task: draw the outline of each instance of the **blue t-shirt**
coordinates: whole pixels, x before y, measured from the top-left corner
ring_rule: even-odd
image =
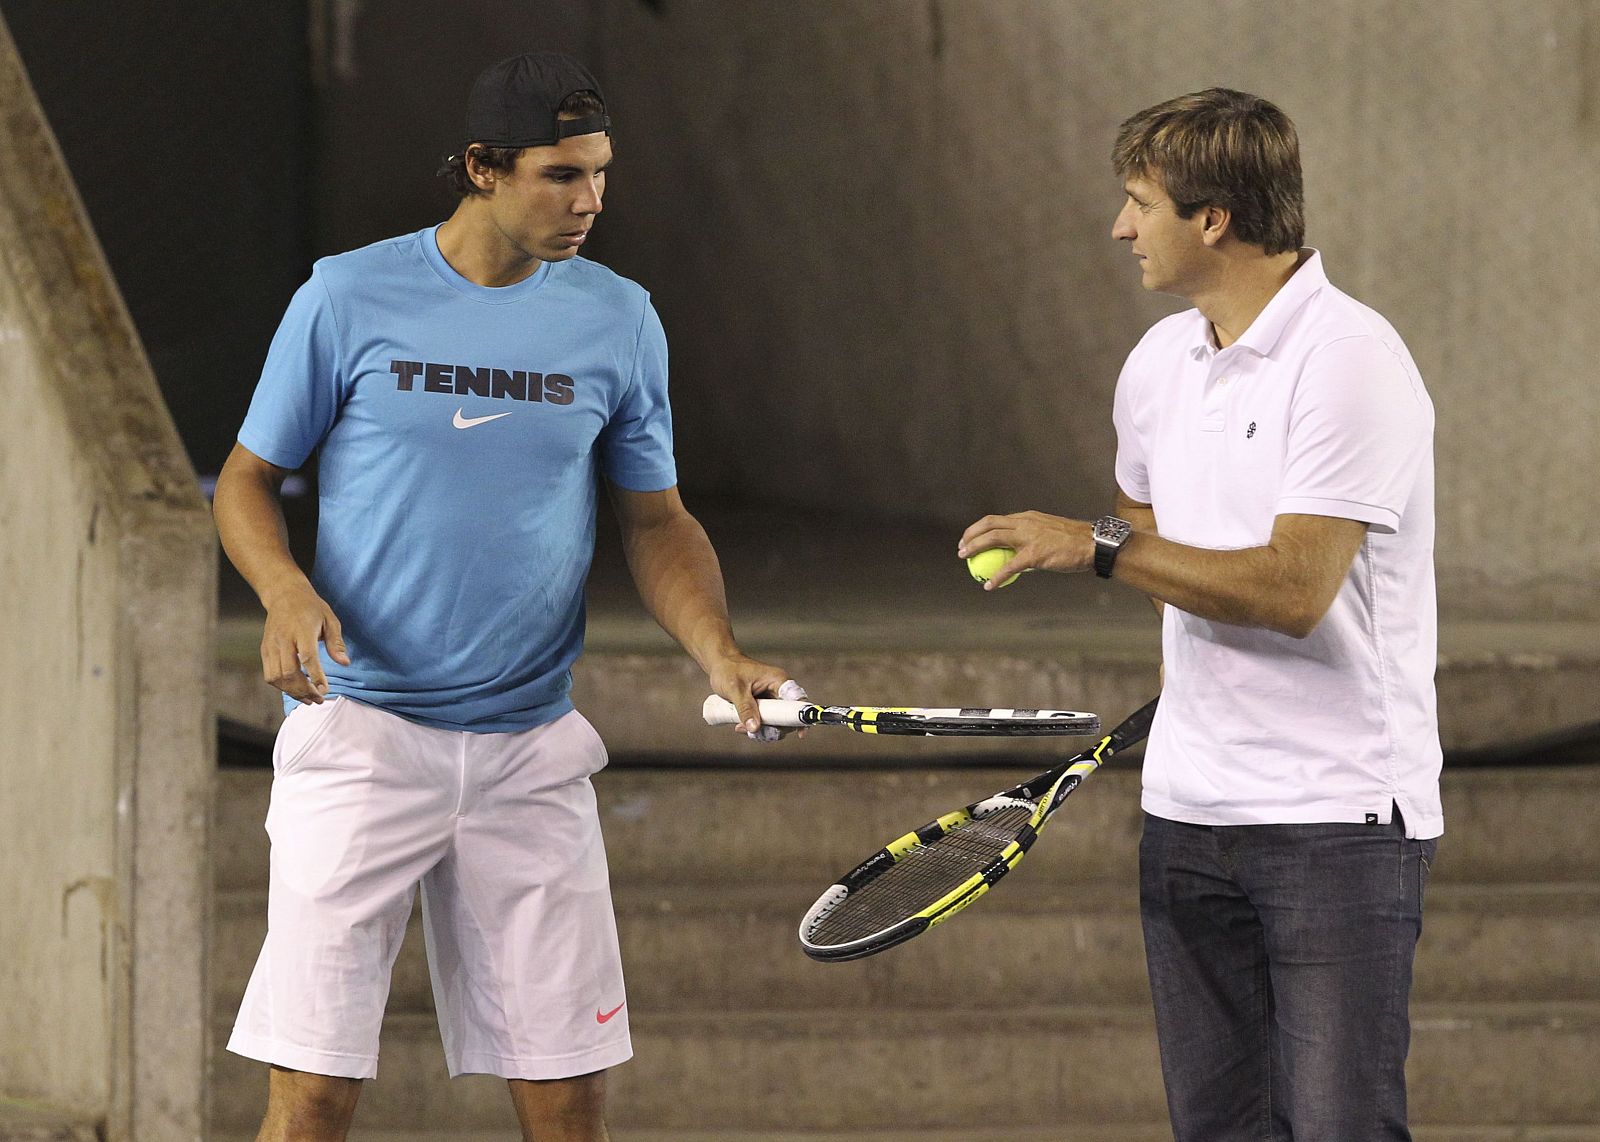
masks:
[[[630,491],[659,491],[675,485],[664,332],[644,289],[585,258],[543,264],[529,279],[500,289],[475,285],[448,266],[431,228],[317,262],[310,279],[296,293],[273,341],[238,442],[268,463],[296,470],[320,447],[320,511],[313,584],[341,621],[352,665],[343,667],[321,653],[331,693],[344,694],[427,725],[480,732],[516,731],[551,721],[570,710],[570,667],[581,651],[584,627],[583,590],[593,551],[598,472]]]

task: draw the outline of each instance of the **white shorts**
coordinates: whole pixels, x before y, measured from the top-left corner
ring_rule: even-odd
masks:
[[[277,738],[267,830],[271,839],[268,935],[246,991],[228,1050],[290,1069],[360,1079],[375,1076],[379,1034],[392,971],[420,881],[433,990],[450,1074],[479,1073],[522,1079],[566,1078],[607,1068],[632,1056],[620,956],[595,797],[588,777],[606,764],[605,748],[591,725],[575,711],[533,730],[508,734],[477,734],[428,728],[342,696],[291,711]]]

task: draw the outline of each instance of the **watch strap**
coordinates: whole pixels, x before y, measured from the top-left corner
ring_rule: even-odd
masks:
[[[1119,518],[1107,515],[1096,521],[1093,532],[1095,546],[1094,567],[1096,576],[1107,579],[1111,578],[1116,559],[1121,549],[1131,534],[1131,524]]]

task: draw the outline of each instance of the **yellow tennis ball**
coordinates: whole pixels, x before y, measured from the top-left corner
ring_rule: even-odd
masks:
[[[1008,547],[995,547],[980,552],[968,558],[967,563],[972,578],[980,584],[987,583],[1015,554],[1015,549]],[[1020,573],[1014,573],[997,586],[1001,588],[1011,585],[1019,578]]]

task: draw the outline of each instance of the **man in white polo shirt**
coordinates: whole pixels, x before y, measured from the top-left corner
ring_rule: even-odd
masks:
[[[1150,595],[1163,617],[1164,690],[1144,761],[1141,907],[1169,1108],[1177,1142],[1270,1138],[1297,1142],[1407,1139],[1404,1065],[1409,1043],[1408,999],[1425,883],[1442,822],[1436,711],[1432,406],[1410,354],[1386,319],[1329,284],[1318,252],[1305,248],[1301,172],[1295,127],[1277,107],[1252,95],[1214,88],[1156,105],[1122,124],[1112,155],[1127,196],[1111,232],[1138,257],[1145,288],[1184,297],[1196,307],[1155,324],[1129,356],[1116,388],[1118,513],[1092,524],[1033,512],[983,518],[963,533],[960,554],[1006,545],[1018,552],[988,585],[1026,568],[1097,572]]]

